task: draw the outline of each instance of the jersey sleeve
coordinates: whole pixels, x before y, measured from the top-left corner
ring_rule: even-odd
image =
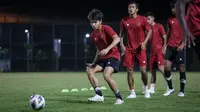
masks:
[[[165,35],[166,35],[166,33],[163,26],[160,24],[159,27],[159,32],[162,36]]]
[[[118,34],[122,35],[122,33],[123,33],[125,29],[123,23],[124,20],[122,18],[120,25],[120,33]]]
[[[171,27],[170,26],[170,22],[171,21],[167,20],[167,28]]]
[[[105,32],[111,39],[115,34],[116,36],[116,33],[110,26],[106,26],[108,27],[105,27]]]
[[[145,31],[149,31],[150,29],[150,27],[147,21],[146,17],[144,17],[143,20],[143,26],[145,30]]]

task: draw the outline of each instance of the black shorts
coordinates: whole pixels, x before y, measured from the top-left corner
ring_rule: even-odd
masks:
[[[200,60],[200,36],[198,36],[197,38],[196,36],[195,44],[194,48],[196,53],[198,57],[199,62]]]
[[[102,67],[103,69],[103,70],[107,67],[109,66],[113,68],[114,69],[114,73],[117,73],[119,69],[120,61],[118,59],[114,58],[109,58],[107,59],[99,60],[94,64],[96,64]]]
[[[181,51],[177,51],[177,47],[167,46],[167,48],[165,56],[165,60],[168,60],[172,62],[176,62],[178,64],[184,64],[185,53],[185,49],[184,49]]]

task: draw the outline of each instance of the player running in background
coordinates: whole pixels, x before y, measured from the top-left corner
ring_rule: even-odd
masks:
[[[151,76],[152,74],[151,79],[151,83],[149,91],[152,94],[156,93],[155,92],[156,76],[156,71],[158,68],[163,75],[164,77],[164,54],[166,51],[166,45],[167,41],[166,37],[166,33],[162,25],[158,23],[155,23],[154,18],[155,20],[155,17],[152,12],[148,12],[146,15],[147,19],[147,21],[149,24],[152,30],[152,35],[150,39],[151,50],[150,55],[150,64]]]
[[[123,104],[123,101],[119,91],[115,82],[112,77],[112,74],[118,72],[118,70],[120,62],[120,53],[116,45],[120,42],[120,39],[116,33],[111,27],[106,25],[102,25],[103,13],[100,11],[95,9],[90,12],[89,11],[88,19],[90,20],[90,24],[91,26],[94,30],[91,34],[91,38],[93,42],[97,49],[96,55],[94,60],[92,64],[86,64],[88,65],[87,70],[88,78],[91,84],[94,88],[96,94],[94,97],[87,99],[90,101],[98,101],[102,102],[104,101],[104,97],[99,86],[98,80],[95,76],[95,73],[103,71],[103,75],[105,80],[108,84],[111,89],[115,95],[116,96],[116,100],[115,104]]]
[[[146,68],[147,59],[146,58],[146,45],[152,33],[152,32],[147,22],[146,17],[138,15],[137,13],[139,9],[139,4],[133,1],[130,1],[128,5],[128,10],[129,16],[123,18],[120,25],[120,34],[119,34],[121,38],[120,44],[122,52],[122,56],[124,53],[124,60],[123,64],[127,69],[127,77],[129,88],[131,92],[131,94],[126,98],[136,98],[136,95],[134,85],[133,70],[135,62],[136,61],[138,61],[140,68],[142,79],[144,86],[145,98],[150,98],[150,94],[147,90],[148,86],[148,80]],[[128,42],[126,46],[125,47],[123,40],[123,34],[124,32],[127,33],[128,38],[127,36]],[[145,34],[146,31],[146,36]]]
[[[174,61],[179,65],[180,81],[180,91],[178,95],[178,96],[183,97],[184,95],[184,91],[186,80],[185,66],[184,63],[185,42],[182,41],[182,30],[180,25],[177,19],[175,14],[176,14],[175,6],[176,0],[173,0],[171,3],[171,7],[173,15],[173,17],[169,18],[168,21],[168,28],[167,37],[169,38],[166,52],[165,57],[165,75],[166,79],[169,89],[162,95],[167,96],[174,92],[174,89],[172,85],[172,81],[171,68],[172,62],[174,62]]]
[[[200,60],[200,0],[178,0],[177,4],[176,5],[177,17],[179,21],[183,31],[183,39],[188,41],[189,47],[192,40],[193,45],[195,45],[194,48],[198,56],[199,62]],[[189,3],[187,13],[187,24],[185,18],[185,8],[187,3]],[[196,46],[195,44],[196,42]]]

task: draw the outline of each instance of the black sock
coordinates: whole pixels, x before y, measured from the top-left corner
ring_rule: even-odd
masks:
[[[165,71],[165,75],[166,79],[169,89],[173,89],[172,82],[171,78],[170,80],[171,74],[171,72],[169,71]]]
[[[186,81],[186,76],[185,72],[180,72],[180,92],[183,92],[184,94],[184,90]]]
[[[119,89],[115,94],[115,95],[117,99],[121,99],[122,101],[122,98],[120,94]]]
[[[102,96],[102,93],[100,88],[99,87],[95,87],[94,89],[96,94],[100,96]]]

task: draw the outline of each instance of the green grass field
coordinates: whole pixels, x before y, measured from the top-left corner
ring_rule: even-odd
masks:
[[[115,101],[115,97],[103,79],[102,74],[97,74],[101,86],[107,87],[108,89],[103,91],[105,99],[105,103],[92,103],[87,101],[87,98],[94,95],[93,91],[62,93],[62,89],[69,89],[76,88],[80,90],[82,88],[89,88],[91,87],[87,78],[86,73],[82,72],[68,72],[64,73],[0,73],[0,112],[34,112],[29,106],[29,98],[34,92],[44,96],[46,101],[46,105],[42,112],[90,112],[88,111],[95,112],[146,112],[144,111],[153,112],[200,112],[200,84],[199,86],[200,73],[187,73],[187,83],[185,93],[185,97],[183,98],[178,97],[177,94],[179,90],[179,73],[173,73],[173,80],[175,89],[175,93],[170,96],[166,97],[162,95],[165,92],[166,88],[164,80],[160,73],[157,74],[158,78],[157,79],[156,92],[153,96],[152,94],[150,99],[145,99],[142,93],[142,84],[139,73],[135,73],[135,83],[137,98],[131,100],[125,99],[129,94],[128,87],[126,79],[126,73],[123,72],[113,75],[113,77],[116,81],[123,97],[125,102],[123,105],[113,105]]]

